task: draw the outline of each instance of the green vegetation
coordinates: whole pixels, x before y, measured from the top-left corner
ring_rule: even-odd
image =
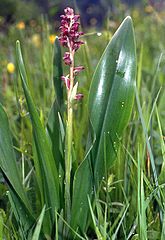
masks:
[[[66,75],[68,71],[67,66],[63,66],[61,59],[61,49],[57,37],[53,45],[55,38],[51,27],[44,18],[37,22],[33,20],[27,25],[22,21],[10,26],[7,34],[0,33],[0,126],[0,166],[2,171],[0,178],[0,239],[25,239],[29,240],[46,239],[60,240],[68,239],[153,240],[165,240],[165,148],[164,142],[165,136],[165,110],[164,106],[165,98],[164,42],[165,32],[164,28],[165,14],[163,10],[158,11],[151,6],[147,6],[143,9],[126,9],[126,5],[120,5],[118,14],[105,20],[105,28],[98,32],[93,28],[84,30],[85,34],[82,38],[85,43],[76,54],[76,65],[84,65],[85,69],[79,76],[79,90],[84,96],[83,100],[72,102],[73,114],[73,137],[71,153],[72,166],[70,187],[69,188],[71,198],[70,209],[66,209],[65,184],[66,118],[66,90],[61,79],[62,72]],[[127,11],[132,18],[128,17],[120,24]]]

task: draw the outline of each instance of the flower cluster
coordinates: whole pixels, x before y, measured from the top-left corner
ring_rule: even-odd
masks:
[[[64,11],[65,15],[61,15],[62,20],[61,21],[61,25],[60,30],[61,28],[60,40],[61,44],[65,47],[67,47],[74,51],[78,50],[79,48],[84,42],[79,40],[79,37],[84,34],[83,33],[78,31],[80,23],[79,22],[80,15],[74,15],[74,10],[71,8],[67,7]]]
[[[79,21],[80,15],[75,15],[73,9],[69,7],[67,7],[64,11],[65,15],[61,15],[61,25],[60,29],[61,31],[59,39],[62,46],[68,48],[68,51],[64,53],[64,55],[63,59],[65,64],[69,66],[70,66],[70,72],[71,73],[66,76],[62,76],[61,78],[64,82],[68,91],[68,92],[73,90],[72,89],[74,84],[74,79],[76,75],[84,69],[84,67],[82,66],[75,67],[74,64],[74,56],[75,52],[80,48],[80,46],[85,43],[79,39],[83,34],[83,32],[79,31],[79,25],[80,25]],[[84,96],[81,94],[76,94],[75,99],[79,100]]]

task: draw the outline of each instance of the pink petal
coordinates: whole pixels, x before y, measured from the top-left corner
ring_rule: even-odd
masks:
[[[80,94],[76,94],[75,99],[76,100],[81,100],[83,98],[83,94],[79,93]]]
[[[85,69],[84,66],[78,66],[74,68],[74,74],[76,75],[81,72],[81,71]]]

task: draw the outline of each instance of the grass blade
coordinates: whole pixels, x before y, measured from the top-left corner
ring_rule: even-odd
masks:
[[[42,224],[45,213],[45,206],[44,206],[38,220],[34,233],[32,237],[32,240],[38,240],[40,235]]]

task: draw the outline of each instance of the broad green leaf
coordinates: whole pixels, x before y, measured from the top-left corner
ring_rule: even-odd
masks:
[[[53,64],[54,62],[53,67],[53,76],[54,86],[56,94],[57,101],[60,107],[63,103],[63,92],[61,76],[63,75],[62,63],[61,50],[60,44],[58,38],[59,37],[56,37],[54,47],[54,59]]]
[[[89,207],[87,195],[91,196],[93,188],[97,190],[102,178],[105,174],[105,168],[108,170],[112,165],[116,157],[120,139],[124,129],[127,125],[130,117],[133,105],[136,68],[135,42],[131,17],[127,17],[116,32],[104,52],[95,71],[89,93],[89,116],[96,138],[94,145],[89,154],[82,164],[79,167],[75,175],[73,192],[72,217],[71,225],[72,225],[74,229],[80,228],[83,233],[85,231],[87,224],[87,219],[89,212]],[[106,154],[106,162],[105,164],[104,157]],[[103,146],[106,141],[106,147]],[[93,173],[95,177],[91,177]]]
[[[95,185],[99,184],[105,173],[105,166],[107,170],[113,163],[117,155],[120,139],[122,136],[123,131],[127,125],[130,117],[133,105],[136,70],[136,65],[135,42],[132,21],[130,17],[127,17],[116,32],[104,52],[95,71],[89,93],[89,117],[96,135],[96,140],[92,152],[92,162],[94,170]],[[106,167],[103,159],[104,157],[104,138],[106,138]]]
[[[18,195],[25,205],[29,210],[31,209],[25,190],[22,184],[21,179],[17,165],[16,159],[13,148],[10,132],[8,120],[6,113],[3,108],[1,104],[0,105],[0,167],[5,177],[8,182],[8,186],[10,184]]]
[[[22,84],[27,104],[29,111],[32,124],[35,143],[39,161],[40,171],[43,187],[42,185],[43,192],[44,190],[43,194],[45,198],[45,203],[47,207],[50,207],[50,217],[53,223],[55,219],[54,213],[55,209],[59,209],[60,205],[59,190],[59,178],[57,169],[56,165],[46,133],[46,132],[41,122],[36,108],[27,85],[27,77],[24,65],[19,41],[17,41],[16,46],[16,51],[19,71],[20,73]]]

